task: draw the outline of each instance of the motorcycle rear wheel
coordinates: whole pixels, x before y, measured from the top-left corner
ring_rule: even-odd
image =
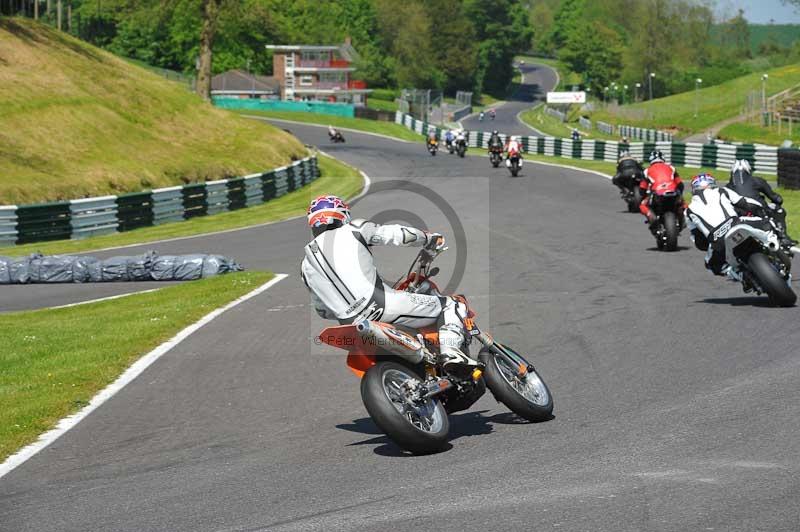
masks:
[[[761,253],[754,253],[748,259],[748,264],[751,271],[767,294],[772,304],[782,307],[790,307],[794,305],[797,299],[797,296],[789,285],[774,268],[767,257]]]
[[[478,358],[485,364],[484,379],[487,386],[495,398],[520,417],[533,422],[545,421],[551,419],[553,408],[553,399],[549,389],[538,373],[534,370],[529,370],[524,378],[519,378],[517,367],[512,367],[506,359],[486,349],[482,349]],[[507,346],[502,347],[522,357]]]
[[[664,246],[666,251],[676,251],[678,247],[678,235],[679,231],[677,218],[674,212],[667,211],[663,216],[663,222],[665,233],[665,239]]]
[[[407,380],[421,380],[419,375],[407,366],[394,361],[381,361],[367,370],[361,381],[361,390],[362,400],[371,418],[382,431],[395,443],[400,447],[415,454],[430,454],[441,450],[446,445],[449,428],[449,420],[446,412],[440,401],[434,398],[429,400],[423,405],[415,405],[406,400],[405,395],[400,387]]]
[[[643,199],[642,191],[637,181],[634,186],[632,195],[634,204],[635,204],[635,208],[633,212],[640,212],[640,205]]]

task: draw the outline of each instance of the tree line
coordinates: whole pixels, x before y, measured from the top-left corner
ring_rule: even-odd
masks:
[[[164,68],[193,73],[204,60],[203,43],[213,51],[212,74],[239,67],[260,74],[271,74],[271,57],[264,44],[339,44],[348,36],[361,57],[358,75],[374,87],[441,89],[448,93],[464,90],[502,94],[513,77],[512,60],[517,52],[530,48],[532,32],[527,5],[519,0],[293,0],[73,0],[74,32],[83,39],[122,55]]]
[[[530,10],[531,24],[535,31],[534,51],[558,58],[573,71],[582,75],[584,82],[597,96],[606,87],[615,83],[619,86],[641,84],[640,97],[649,87],[652,73],[653,92],[655,97],[691,90],[699,77],[705,86],[717,84],[765,66],[764,61],[753,61],[748,24],[742,11],[722,21],[716,21],[712,2],[702,0],[537,0]],[[759,52],[768,58],[766,66],[777,66],[800,60],[800,41],[791,49],[760,48]],[[791,0],[799,5],[800,0]]]

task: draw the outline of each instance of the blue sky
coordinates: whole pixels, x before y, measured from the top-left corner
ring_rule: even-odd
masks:
[[[792,6],[783,5],[780,0],[718,0],[717,5],[717,14],[723,16],[731,14],[735,14],[738,8],[744,9],[746,18],[753,23],[769,23],[770,19],[774,19],[776,23],[800,23],[800,11]]]

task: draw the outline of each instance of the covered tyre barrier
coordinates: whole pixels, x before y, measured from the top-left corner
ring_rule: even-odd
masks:
[[[59,283],[127,282],[134,281],[183,281],[199,279],[244,269],[233,260],[224,256],[203,254],[183,255],[159,255],[153,250],[140,255],[130,256],[120,256],[103,259],[87,256],[54,255],[50,256],[35,254],[22,258],[0,257],[0,284]]]

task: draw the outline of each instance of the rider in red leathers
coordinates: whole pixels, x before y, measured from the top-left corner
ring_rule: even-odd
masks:
[[[650,197],[654,190],[664,185],[674,187],[681,196],[683,195],[684,185],[677,172],[674,167],[666,163],[661,152],[657,151],[650,154],[649,160],[650,164],[645,173],[645,177],[640,184],[644,198],[640,205],[640,211],[646,218],[652,230],[655,226],[657,221],[655,214],[650,209]],[[685,202],[682,198],[682,207],[680,211],[679,220],[682,228],[684,225],[684,212],[687,206]]]

